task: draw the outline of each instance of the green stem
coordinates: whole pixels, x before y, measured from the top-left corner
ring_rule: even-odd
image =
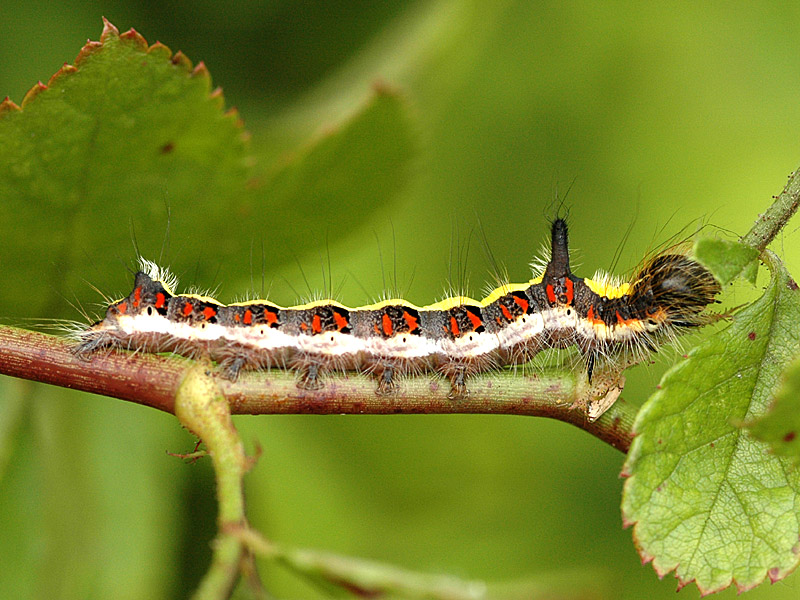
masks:
[[[780,195],[774,197],[775,201],[764,213],[760,215],[749,232],[741,238],[741,243],[757,248],[761,253],[768,246],[800,207],[800,169],[797,169],[790,175],[786,185]]]
[[[253,530],[242,530],[241,539],[253,553],[264,558],[280,562],[301,575],[324,580],[363,597],[382,597],[388,594],[405,598],[435,600],[475,600],[487,598],[485,583],[478,581],[465,581],[449,576],[424,574],[381,563],[314,550],[292,549],[282,547],[266,539]]]
[[[601,571],[593,572],[584,568],[549,573],[548,575],[499,583],[474,580],[466,580],[451,576],[418,572],[388,564],[316,550],[289,548],[266,539],[254,530],[243,530],[240,534],[243,542],[255,555],[284,565],[296,573],[316,583],[324,582],[342,588],[359,597],[372,598],[404,598],[419,600],[517,600],[523,599],[611,597],[614,588]]]
[[[211,456],[216,476],[218,505],[218,535],[213,545],[213,556],[211,566],[201,582],[194,596],[195,600],[220,600],[228,597],[239,576],[245,548],[236,532],[247,527],[244,501],[243,480],[248,464],[242,443],[232,422],[228,403],[219,391],[214,378],[209,375],[210,364],[196,363],[187,372],[175,396],[175,413],[181,423],[193,432],[202,440]]]

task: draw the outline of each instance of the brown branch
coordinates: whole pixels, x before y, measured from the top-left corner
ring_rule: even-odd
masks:
[[[506,414],[547,417],[573,424],[623,452],[629,449],[635,408],[619,399],[598,421],[589,423],[580,404],[592,390],[586,390],[583,373],[561,371],[532,375],[497,372],[475,377],[470,383],[470,395],[464,399],[452,400],[448,398],[449,386],[436,379],[417,377],[404,380],[399,393],[389,396],[376,396],[374,382],[361,375],[331,375],[320,390],[302,390],[297,387],[295,373],[271,370],[267,373],[246,373],[236,383],[219,378],[218,385],[234,414]],[[63,338],[0,325],[0,373],[131,401],[173,413],[176,393],[191,361],[179,357],[117,351],[98,352],[85,362],[72,354],[72,344]]]

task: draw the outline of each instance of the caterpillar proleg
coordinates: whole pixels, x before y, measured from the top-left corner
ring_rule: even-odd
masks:
[[[375,377],[377,394],[392,394],[403,375],[436,373],[449,379],[453,400],[467,395],[470,376],[495,368],[527,362],[542,349],[575,346],[584,358],[589,382],[599,361],[637,362],[685,330],[708,323],[710,317],[703,312],[721,290],[717,281],[702,265],[681,253],[669,251],[648,259],[628,283],[616,283],[604,274],[588,279],[575,277],[570,268],[567,223],[559,218],[552,223],[550,257],[543,270],[526,283],[501,285],[481,301],[458,295],[421,308],[399,298],[353,309],[329,299],[285,308],[262,299],[225,305],[208,296],[175,293],[176,281],[169,272],[142,258],[131,295],[109,305],[104,318],[78,334],[77,354],[87,358],[99,348],[117,348],[150,352],[173,352],[192,357],[206,355],[218,363],[221,375],[234,380],[242,370],[289,368],[298,372],[298,387],[320,388],[324,374],[333,371],[359,371]]]

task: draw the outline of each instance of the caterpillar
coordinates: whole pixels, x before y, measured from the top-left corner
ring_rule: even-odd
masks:
[[[177,353],[191,357],[206,355],[217,363],[222,376],[235,381],[241,371],[284,367],[297,371],[299,388],[321,388],[324,374],[333,371],[360,371],[377,379],[376,394],[392,394],[405,374],[436,373],[449,379],[452,400],[467,396],[469,377],[494,368],[528,362],[543,349],[576,346],[584,359],[589,382],[598,361],[639,361],[686,330],[708,323],[711,317],[703,311],[720,291],[720,285],[709,271],[688,256],[671,249],[647,260],[629,282],[621,283],[602,273],[591,279],[575,277],[570,268],[567,222],[559,217],[552,222],[550,256],[543,269],[526,283],[501,285],[480,301],[459,295],[422,308],[399,298],[353,309],[330,299],[285,308],[262,299],[224,305],[210,296],[175,293],[177,279],[168,271],[142,258],[130,295],[110,304],[103,319],[77,333],[76,355],[88,359],[101,348]]]

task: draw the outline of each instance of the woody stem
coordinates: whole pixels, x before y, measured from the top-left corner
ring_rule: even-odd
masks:
[[[579,405],[586,397],[585,374],[570,369],[554,370],[534,374],[498,372],[476,376],[470,379],[470,394],[462,399],[448,399],[449,386],[426,378],[408,378],[397,393],[377,396],[373,380],[361,375],[331,375],[322,389],[306,390],[297,388],[295,373],[273,370],[263,373],[246,373],[236,383],[219,378],[218,385],[233,414],[506,414],[554,418],[577,426],[623,452],[628,450],[636,408],[620,400],[596,422],[589,422]],[[91,392],[142,404],[174,414],[176,394],[191,361],[180,357],[113,351],[95,353],[87,362],[72,354],[72,342],[59,337],[0,325],[0,373],[22,378]]]

